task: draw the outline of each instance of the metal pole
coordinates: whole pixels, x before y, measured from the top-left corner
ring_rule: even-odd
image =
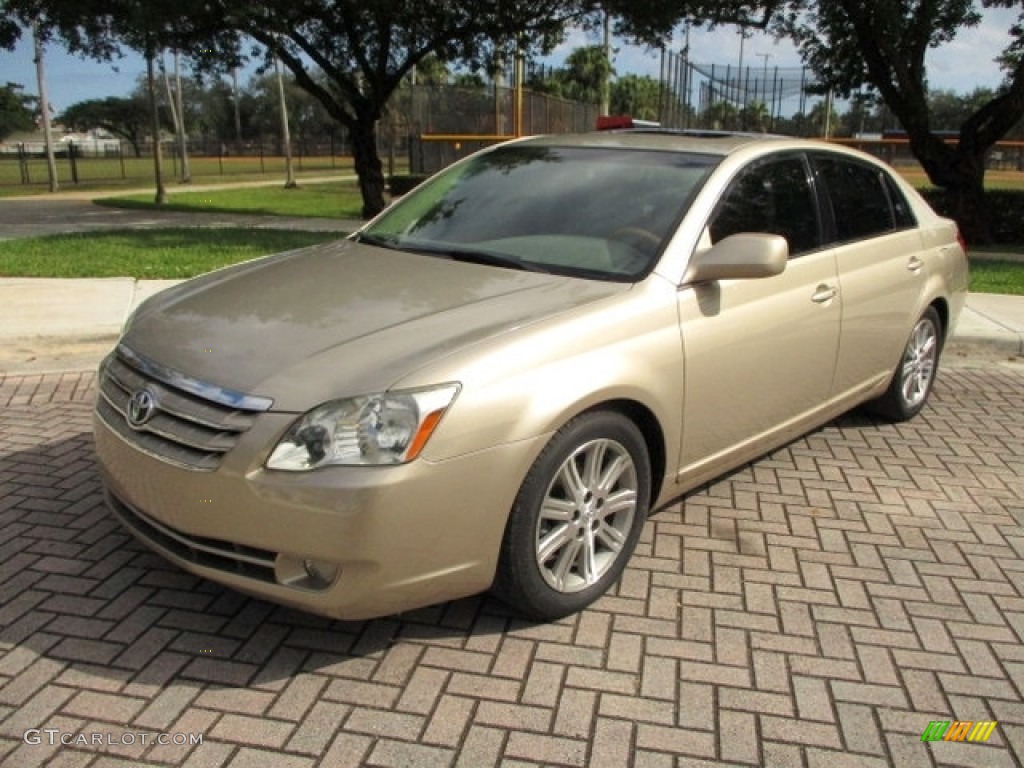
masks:
[[[683,53],[684,62],[683,79],[684,108],[683,121],[683,128],[687,130],[690,126],[691,100],[691,86],[692,72],[689,60],[690,40],[690,35],[691,25],[687,24],[685,31],[685,39]]]
[[[285,188],[289,189],[297,186],[294,175],[287,108],[283,78],[278,57],[274,55],[274,64],[278,88],[280,112],[282,149],[284,154],[286,175]]]
[[[741,103],[741,107],[745,102],[745,97],[740,98],[740,85],[742,81],[742,77],[744,53],[744,47],[746,36],[745,28],[740,27],[740,34],[741,38],[737,71],[737,101]]]
[[[658,119],[662,124],[666,124],[665,104],[666,102],[666,51],[663,43],[660,47],[659,87],[658,102]]]
[[[241,122],[240,99],[238,83],[238,72],[237,68],[233,68],[231,72],[232,80],[232,91],[234,106],[234,122],[236,146],[236,154],[241,156],[242,150],[242,133]]]
[[[776,114],[781,114],[782,89],[784,88],[784,81],[779,79],[778,74],[779,67],[776,64],[773,77],[772,109],[770,123],[770,130],[774,131],[774,126],[776,118]],[[776,97],[778,100],[778,105],[776,108]]]
[[[187,142],[187,134],[185,123],[182,88],[180,69],[180,54],[176,49],[173,54],[175,85],[175,96],[179,149],[181,157],[181,171],[180,182],[185,183],[191,183],[191,178]]]
[[[610,21],[610,14],[605,10],[603,14],[603,52],[605,69],[602,74],[601,85],[601,94],[600,115],[607,116],[610,114],[610,88],[611,66],[611,44]]]
[[[36,66],[37,80],[42,127],[44,132],[44,142],[49,178],[49,186],[50,192],[58,192],[59,184],[51,131],[51,125],[49,111],[50,106],[47,93],[42,41],[37,24],[33,23],[34,58]]]

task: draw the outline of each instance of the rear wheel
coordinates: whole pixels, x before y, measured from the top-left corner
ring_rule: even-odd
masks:
[[[640,430],[627,418],[615,412],[592,412],[576,418],[556,433],[529,471],[516,498],[505,533],[493,593],[527,616],[550,621],[578,611],[600,597],[620,576],[636,546],[650,502],[651,472],[647,448]]]
[[[931,392],[937,371],[942,342],[942,327],[940,318],[934,307],[929,307],[915,324],[901,359],[886,393],[868,405],[872,410],[894,421],[907,420],[917,415],[923,408]]]

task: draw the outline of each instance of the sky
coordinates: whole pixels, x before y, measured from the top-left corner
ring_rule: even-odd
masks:
[[[977,87],[995,88],[1002,80],[1001,72],[992,59],[1008,43],[1008,29],[1018,16],[1016,9],[988,9],[981,26],[961,31],[954,41],[930,52],[927,62],[931,87],[966,93]],[[45,48],[45,62],[50,102],[57,113],[76,102],[110,96],[127,96],[145,70],[142,58],[134,54],[113,63],[100,63],[69,55],[55,43]],[[735,27],[721,27],[714,30],[694,30],[690,38],[691,61],[702,64],[735,65],[739,63],[740,35]],[[801,63],[796,50],[786,41],[778,42],[763,33],[755,33],[744,42],[744,66],[799,67]],[[0,83],[12,82],[24,85],[24,92],[35,95],[37,91],[31,41],[23,39],[13,52],[0,51]],[[659,75],[660,60],[658,53],[618,42],[614,63],[617,74]],[[545,62],[558,66],[575,47],[598,43],[597,36],[574,30]],[[683,32],[678,31],[670,49],[680,51],[684,43]]]

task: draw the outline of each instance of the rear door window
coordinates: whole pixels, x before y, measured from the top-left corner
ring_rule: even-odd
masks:
[[[915,223],[908,203],[896,184],[878,167],[849,158],[818,154],[812,159],[819,177],[823,181],[831,203],[835,242],[844,243],[883,235],[896,230],[912,227]]]

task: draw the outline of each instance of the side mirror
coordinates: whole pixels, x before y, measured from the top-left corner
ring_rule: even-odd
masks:
[[[754,279],[775,276],[784,271],[788,257],[788,244],[785,238],[778,235],[749,233],[740,233],[725,238],[707,250],[693,253],[683,279],[684,284],[702,283],[726,279]]]

